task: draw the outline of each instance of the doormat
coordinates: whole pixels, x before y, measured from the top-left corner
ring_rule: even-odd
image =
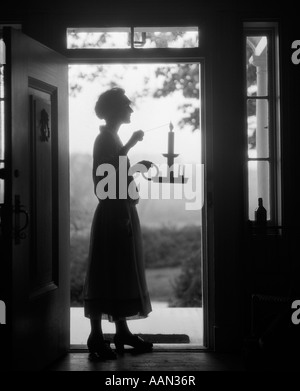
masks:
[[[134,334],[139,336],[146,341],[153,342],[151,343],[158,344],[186,344],[190,343],[190,339],[188,335],[182,334]],[[87,348],[86,344],[76,345],[72,344],[70,349],[74,352],[79,351],[79,352],[87,350]],[[113,343],[113,340],[114,334],[104,334],[104,338],[112,343]]]

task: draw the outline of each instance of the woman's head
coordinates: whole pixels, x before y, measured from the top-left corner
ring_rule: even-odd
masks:
[[[96,103],[95,108],[95,112],[98,118],[108,121],[112,120],[116,121],[118,120],[124,123],[130,123],[130,115],[133,111],[130,106],[131,102],[125,94],[125,90],[119,87],[115,87],[106,91],[100,95]]]

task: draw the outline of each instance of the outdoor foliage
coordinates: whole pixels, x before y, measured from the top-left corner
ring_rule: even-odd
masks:
[[[199,129],[200,126],[199,121],[199,69],[198,64],[176,64],[176,66],[170,67],[171,66],[158,67],[155,73],[157,77],[163,77],[163,83],[162,87],[157,89],[153,94],[153,98],[160,98],[181,91],[186,103],[177,107],[183,112],[182,118],[178,125],[181,129],[187,124],[191,126],[192,131]]]
[[[147,76],[144,77],[144,86],[141,92],[137,90],[131,98],[133,102],[137,105],[139,100],[145,97],[157,99],[175,94],[180,94],[184,99],[184,104],[178,104],[178,111],[182,112],[181,119],[177,125],[180,129],[184,129],[186,125],[193,131],[200,129],[199,116],[199,64],[178,64],[158,66],[151,77]],[[78,70],[77,73],[73,73],[70,82],[70,95],[75,98],[82,90],[87,81],[93,83],[101,81],[103,90],[111,88],[120,85],[123,79],[127,77],[126,74],[129,67],[134,67],[134,65],[123,64],[123,72],[111,75],[107,66],[98,64],[90,65],[89,70]],[[72,40],[79,47],[88,47],[91,42],[93,47],[101,47],[109,38],[109,34],[104,33],[100,35],[97,42],[93,33],[86,34],[85,39],[80,38],[78,34],[72,32]],[[168,42],[175,39],[183,33],[173,33],[161,33],[159,39],[159,48],[168,47]],[[153,87],[153,79],[160,79],[162,83],[160,87]],[[189,47],[189,39],[185,37],[185,42],[184,46]]]
[[[257,72],[256,67],[250,62],[250,58],[254,55],[254,48],[251,44],[251,40],[247,38],[246,53],[246,65],[247,87],[247,91],[250,96],[251,92],[248,89],[252,87],[257,87],[256,76],[257,78]],[[247,107],[248,121],[256,118],[256,101],[253,99],[249,99],[247,102]],[[256,149],[256,125],[252,132],[252,133],[248,134],[248,145],[249,149]],[[250,133],[250,128],[249,131]]]
[[[197,226],[187,226],[182,228],[168,227],[154,228],[143,227],[143,237],[145,262],[146,268],[173,267],[183,265],[186,259],[186,258],[199,249],[201,245],[201,228]]]
[[[182,271],[180,275],[175,279],[174,289],[175,299],[171,302],[170,307],[202,307],[202,289],[201,266],[201,253],[199,249],[198,251],[194,252],[190,257],[186,259],[182,266]]]

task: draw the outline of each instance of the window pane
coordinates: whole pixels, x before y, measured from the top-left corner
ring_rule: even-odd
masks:
[[[0,61],[0,66],[4,64],[5,64],[6,60],[6,49],[5,44],[2,38],[0,38]],[[1,37],[2,34],[0,30],[0,37]],[[1,31],[1,26],[0,29]]]
[[[153,28],[145,27],[139,27],[134,29],[134,48],[192,48],[198,46],[198,27],[157,27]]]
[[[0,101],[0,160],[4,160],[4,101]]]
[[[95,28],[67,28],[67,49],[117,49],[130,48],[130,28],[103,28],[99,29]]]
[[[258,205],[258,198],[262,197],[264,206],[267,211],[267,219],[270,219],[270,173],[269,162],[265,161],[249,161],[248,164],[248,186],[249,208],[249,219],[254,221],[254,213]]]
[[[4,180],[0,178],[0,205],[4,203]],[[0,170],[4,169],[4,163],[0,163]],[[1,212],[0,214],[0,218],[1,220]],[[1,225],[1,221],[0,220],[0,225]]]
[[[268,41],[266,36],[247,36],[246,60],[247,82],[247,96],[264,96],[268,95],[268,60],[267,56],[268,46]]]
[[[0,64],[0,99],[3,99],[4,97],[4,67],[3,65],[1,66]]]
[[[248,99],[247,103],[248,145],[248,156],[251,158],[269,158],[269,124],[268,103],[268,99]]]
[[[0,66],[0,170],[4,169],[4,161],[3,163],[4,157],[4,79],[3,74],[4,66]],[[4,180],[0,178],[0,204],[4,204]],[[1,226],[1,222],[0,220],[0,224]]]
[[[4,160],[4,76],[3,74],[4,66],[0,66],[0,160]]]

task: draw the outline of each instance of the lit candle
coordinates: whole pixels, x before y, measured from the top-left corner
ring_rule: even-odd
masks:
[[[172,122],[170,122],[169,127],[170,130],[168,134],[168,154],[174,154],[174,137],[173,126]]]

